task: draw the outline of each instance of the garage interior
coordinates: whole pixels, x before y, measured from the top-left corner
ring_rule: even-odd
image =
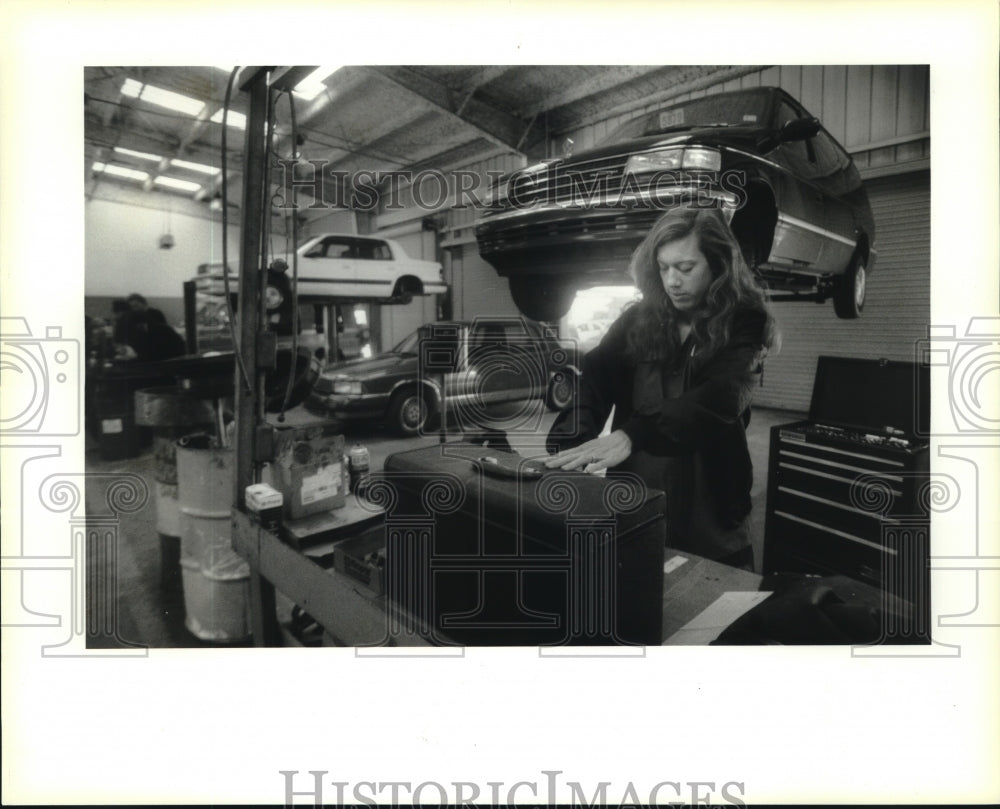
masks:
[[[274,168],[264,192],[272,208],[265,224],[268,257],[291,263],[296,244],[326,233],[377,237],[398,243],[410,258],[440,263],[448,293],[382,301],[356,298],[300,305],[301,342],[322,346],[319,363],[376,357],[428,323],[520,314],[502,277],[479,255],[474,228],[479,212],[438,189],[382,184],[377,199],[354,201],[337,173],[355,177],[359,172],[464,173],[480,182],[560,154],[590,148],[625,121],[677,101],[744,88],[780,86],[810,111],[848,152],[860,172],[876,221],[878,261],[869,279],[864,313],[856,320],[838,319],[829,304],[778,302],[773,308],[782,336],[781,351],[768,357],[746,433],[754,469],[750,523],[754,571],[733,570],[717,590],[699,589],[693,564],[665,603],[687,599],[675,631],[712,605],[721,592],[756,590],[765,574],[769,479],[774,461],[773,428],[809,420],[820,356],[911,364],[930,323],[930,167],[929,72],[927,66],[348,66],[288,72],[294,84],[295,122],[285,97],[275,101],[274,152],[291,156],[287,173]],[[244,260],[248,200],[263,180],[244,137],[253,117],[249,91],[234,87],[225,128],[222,113],[231,68],[204,67],[90,67],[85,69],[85,315],[111,323],[113,302],[138,291],[182,336],[190,333],[199,268]],[[163,472],[157,427],[135,422],[133,388],[88,413],[87,473],[139,476],[150,493],[146,507],[119,517],[113,566],[88,562],[88,586],[107,600],[91,599],[88,646],[144,645],[155,648],[248,645],[367,645],[380,637],[367,631],[373,615],[388,614],[384,595],[335,568],[333,548],[311,553],[284,538],[280,548],[250,554],[251,573],[237,578],[237,606],[222,606],[231,595],[211,592],[208,610],[233,609],[224,622],[239,629],[193,632],[184,570],[158,519],[156,496]],[[345,452],[356,444],[368,449],[370,474],[378,476],[390,456],[439,444],[436,430],[405,439],[380,423],[336,423]],[[237,452],[243,432],[259,440],[238,401],[223,415],[225,395],[193,372],[183,378],[216,410],[195,423],[170,425],[172,443],[187,429],[234,416],[232,452]],[[589,289],[558,326],[560,339],[579,339],[579,323],[617,316],[628,292]],[[525,409],[533,428],[509,436],[513,449],[531,453],[556,417],[537,400]],[[266,418],[273,428],[320,428],[331,423],[300,404]],[[169,109],[149,88],[196,101],[191,112]],[[264,555],[274,552],[271,564],[294,564],[280,582],[263,575]],[[88,483],[86,495],[91,513],[100,513],[107,490]],[[88,355],[88,379],[99,380],[103,359]],[[240,528],[262,544],[264,531],[249,520]],[[392,635],[391,643],[417,642],[418,631]],[[109,609],[118,622],[110,628],[94,617]],[[796,573],[848,574],[821,566]],[[359,530],[340,534],[331,546],[357,538]],[[185,384],[164,374],[153,386]],[[279,204],[298,195],[294,212]],[[865,586],[880,592],[877,574]],[[458,427],[446,439],[462,440]]]

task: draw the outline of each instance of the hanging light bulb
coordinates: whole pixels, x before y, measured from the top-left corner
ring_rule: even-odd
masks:
[[[168,200],[166,228],[166,232],[159,237],[159,248],[165,250],[170,249],[174,246],[175,241],[171,231],[171,220],[172,206]]]
[[[305,158],[302,148],[305,142],[305,137],[300,133],[297,135],[293,153],[295,162],[293,171],[296,179],[301,180],[312,180],[315,176],[316,166]]]

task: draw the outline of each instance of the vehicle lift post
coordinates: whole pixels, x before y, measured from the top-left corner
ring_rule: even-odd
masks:
[[[249,95],[249,106],[246,125],[244,180],[242,200],[239,264],[239,300],[248,304],[240,305],[238,314],[240,341],[237,347],[249,378],[250,386],[242,379],[239,362],[235,370],[236,410],[236,461],[234,502],[236,509],[245,510],[245,488],[257,482],[262,458],[258,451],[259,432],[265,425],[264,369],[261,365],[262,353],[257,339],[266,328],[261,276],[265,222],[269,216],[270,196],[267,179],[267,124],[273,91],[290,90],[314,68],[306,66],[290,68],[247,67],[240,74],[240,89]],[[275,615],[275,588],[251,565],[250,578],[250,596],[261,608],[253,610],[253,637],[256,646],[280,646],[280,632]]]

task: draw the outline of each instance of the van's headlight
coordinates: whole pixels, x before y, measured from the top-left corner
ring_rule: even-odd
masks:
[[[359,380],[343,379],[335,379],[333,383],[333,393],[341,395],[360,395],[362,392],[362,384]]]
[[[626,162],[625,174],[643,174],[680,168],[683,154],[683,149],[670,149],[661,151],[633,155]]]
[[[716,149],[700,147],[685,148],[682,163],[682,168],[687,169],[699,169],[709,171],[719,171],[721,168],[721,153]]]
[[[681,169],[697,169],[717,172],[721,167],[721,154],[718,150],[704,147],[689,147],[687,148],[673,148],[633,155],[626,162],[625,174],[644,174]]]

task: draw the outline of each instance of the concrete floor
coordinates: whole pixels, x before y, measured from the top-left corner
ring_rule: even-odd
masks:
[[[86,465],[88,472],[138,474],[146,480],[151,496],[147,506],[133,514],[123,516],[118,530],[117,587],[116,601],[119,639],[155,648],[210,647],[219,644],[197,639],[184,626],[184,604],[179,575],[162,580],[161,539],[156,530],[154,460],[151,448],[135,458],[112,461],[102,459],[96,443],[88,439]],[[762,561],[769,433],[771,426],[804,418],[800,413],[755,409],[748,433],[748,441],[755,471],[752,493],[751,535],[757,569]],[[511,444],[523,455],[541,455],[543,439],[554,418],[539,402],[527,408],[520,404],[511,410],[497,412],[498,424],[507,427]],[[399,438],[386,432],[379,424],[350,425],[344,432],[348,447],[359,441],[370,450],[372,471],[381,471],[387,456],[399,451],[436,444],[439,440],[437,434],[408,439]],[[297,425],[318,422],[317,418],[298,407],[287,414],[286,424]],[[279,617],[286,617],[291,608],[291,602],[279,594]],[[87,489],[88,502],[98,503],[104,495],[94,486]],[[92,645],[115,643],[105,638],[91,638]],[[457,440],[457,433],[449,433],[449,440]],[[517,423],[518,429],[510,430],[512,423]]]

